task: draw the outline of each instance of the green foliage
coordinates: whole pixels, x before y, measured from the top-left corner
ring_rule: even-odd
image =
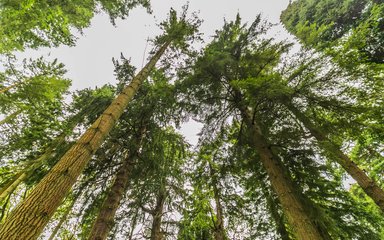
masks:
[[[44,145],[49,141],[51,136],[60,131],[60,119],[63,115],[64,102],[64,97],[70,85],[70,81],[62,77],[65,72],[63,64],[59,63],[55,60],[51,63],[46,62],[41,58],[34,60],[24,61],[21,70],[10,59],[2,75],[2,89],[7,89],[0,94],[0,113],[5,115],[5,120],[1,126],[2,138],[2,142],[1,153],[2,157],[15,153],[15,151],[30,151]]]
[[[258,16],[250,25],[242,24],[239,14],[234,21],[225,21],[223,28],[217,31],[211,42],[199,53],[192,51],[191,44],[199,38],[197,28],[201,22],[194,15],[188,20],[185,6],[179,18],[174,10],[170,11],[168,20],[160,24],[164,34],[153,40],[157,47],[170,41],[171,49],[162,67],[153,71],[148,80],[144,81],[136,95],[86,169],[74,188],[78,198],[65,228],[61,229],[58,236],[86,238],[117,171],[128,156],[132,156],[132,171],[110,238],[143,239],[148,237],[159,196],[164,194],[165,200],[162,212],[162,233],[168,238],[199,240],[215,239],[219,217],[218,202],[222,209],[224,231],[229,239],[294,239],[294,233],[272,188],[258,153],[252,144],[249,125],[244,124],[240,106],[252,112],[252,121],[258,125],[268,144],[268,148],[293,182],[295,195],[303,204],[306,211],[320,231],[328,233],[334,239],[381,239],[384,225],[382,214],[370,199],[355,185],[346,190],[345,172],[335,164],[335,149],[341,149],[383,187],[383,168],[382,84],[377,80],[381,78],[382,30],[381,18],[384,5],[367,3],[370,1],[300,0],[292,3],[282,16],[287,25],[306,45],[322,49],[344,68],[350,60],[351,65],[362,67],[348,73],[328,58],[307,49],[293,56],[289,51],[291,44],[266,37],[270,25]],[[33,173],[12,195],[11,201],[2,202],[2,216],[20,200],[20,194],[38,182],[68,148],[79,133],[93,122],[132,79],[136,70],[125,57],[113,61],[118,84],[75,91],[68,107],[63,101],[70,82],[64,78],[64,66],[56,61],[49,63],[41,59],[25,61],[20,69],[11,58],[6,64],[6,68],[0,75],[0,114],[4,117],[0,124],[1,138],[0,187],[5,186],[21,169]],[[126,16],[131,8],[137,5],[149,6],[147,1],[87,1],[80,3],[37,2],[32,0],[19,3],[7,1],[0,13],[0,23],[4,21],[4,28],[0,30],[0,53],[26,47],[53,46],[60,44],[73,44],[74,38],[68,28],[81,29],[88,26],[96,8],[102,8],[114,19]],[[204,124],[196,151],[192,153],[189,145],[175,129],[190,116]],[[315,139],[298,112],[328,138],[329,142]],[[52,220],[57,220],[72,199],[68,198]],[[16,28],[29,18],[30,22],[10,35],[7,28]],[[179,55],[177,64],[168,59]],[[42,160],[38,156],[49,156]]]
[[[174,50],[183,51],[181,52],[187,51],[188,53],[191,44],[195,41],[200,39],[198,32],[198,28],[202,22],[194,12],[191,17],[187,18],[188,5],[184,5],[183,10],[180,17],[177,16],[177,12],[173,9],[171,9],[168,15],[168,19],[160,23],[160,28],[164,33],[163,35],[156,37],[154,41],[157,45],[161,45],[166,42],[171,41],[171,48]]]
[[[289,32],[293,34],[306,46],[314,47],[334,57],[336,61],[346,67],[351,69],[355,66],[362,63],[367,64],[383,64],[383,36],[384,24],[383,19],[384,9],[384,5],[381,1],[367,0],[347,0],[343,1],[331,0],[314,1],[312,0],[298,0],[289,5],[287,9],[282,12],[281,16],[281,20]]]
[[[115,19],[126,17],[131,9],[140,5],[149,9],[149,1],[145,0],[114,0],[112,1],[98,0],[72,1],[22,0],[0,0],[0,54],[8,53],[17,50],[21,51],[27,48],[50,47],[62,44],[69,45],[74,45],[76,38],[71,29],[81,30],[89,26],[93,15],[101,9],[110,15],[112,23]]]

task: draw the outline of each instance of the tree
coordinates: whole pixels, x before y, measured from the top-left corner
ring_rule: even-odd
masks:
[[[102,143],[117,121],[141,84],[146,78],[168,46],[175,40],[175,45],[182,43],[185,38],[196,31],[196,27],[185,20],[185,12],[181,20],[177,20],[176,11],[171,11],[169,24],[164,23],[163,26],[167,27],[167,32],[156,41],[161,44],[156,53],[147,64],[136,76],[132,81],[92,125],[80,138],[72,147],[40,182],[26,199],[12,213],[5,223],[1,226],[0,233],[0,238],[26,238],[36,238],[56,209],[89,161],[92,155]],[[25,219],[33,219],[33,225],[31,222],[27,225],[21,223],[26,222]]]
[[[102,106],[108,106],[112,100],[113,96],[112,90],[110,86],[103,86],[102,88],[93,90],[86,89],[86,90],[79,91],[73,96],[74,100],[71,106],[65,109],[66,112],[70,112],[67,120],[63,122],[57,122],[61,129],[57,129],[56,131],[61,131],[60,135],[54,136],[46,142],[51,142],[41,147],[36,154],[31,154],[25,159],[21,156],[17,156],[18,160],[13,163],[13,172],[8,174],[3,175],[4,179],[0,191],[0,201],[14,191],[22,181],[30,186],[32,186],[42,178],[48,169],[50,169],[72,144],[72,141],[67,141],[68,138],[77,136],[72,136],[74,129],[82,124],[86,127],[102,113]],[[15,149],[23,151],[24,145],[17,145]],[[6,155],[2,157],[6,160]],[[88,118],[88,122],[84,120]],[[16,168],[19,170],[15,172]]]
[[[298,239],[307,239],[309,235],[314,239],[328,239],[344,235],[342,228],[347,228],[348,223],[338,218],[338,222],[333,220],[337,214],[321,201],[321,194],[316,197],[308,197],[307,191],[314,191],[309,187],[316,183],[308,173],[319,175],[320,167],[313,168],[308,164],[317,161],[314,156],[324,154],[320,152],[309,154],[314,151],[302,150],[303,146],[314,147],[305,143],[305,138],[301,138],[299,129],[291,129],[286,126],[292,126],[292,122],[286,112],[282,110],[281,102],[275,100],[280,96],[291,92],[283,85],[279,84],[282,78],[280,72],[275,70],[280,68],[282,54],[287,52],[289,44],[277,43],[272,39],[266,39],[259,36],[268,28],[264,25],[257,25],[257,21],[248,28],[241,25],[239,18],[234,22],[226,23],[222,31],[218,31],[213,41],[204,50],[188,73],[183,76],[183,82],[179,84],[185,87],[181,96],[191,104],[190,109],[197,114],[207,126],[203,133],[209,138],[220,129],[226,128],[228,123],[235,120],[242,122],[239,135],[245,135],[249,145],[257,152],[258,157],[254,159],[253,164],[259,160],[264,167],[271,185],[284,212],[284,217],[289,224],[289,229]],[[327,197],[327,203],[338,204]],[[358,231],[347,234],[359,235]],[[308,172],[304,178],[302,171]],[[363,221],[359,223],[361,227],[365,225]],[[327,189],[325,182],[322,189]],[[306,79],[314,74],[303,77]],[[343,192],[339,195],[348,195]],[[369,232],[375,236],[377,233]]]
[[[382,31],[384,26],[382,19],[384,6],[380,1],[368,0],[362,0],[358,1],[354,0],[341,1],[331,0],[314,1],[308,0],[301,0],[292,2],[281,14],[281,19],[288,31],[297,36],[304,45],[314,47],[320,50],[328,49],[327,51],[334,56],[348,56],[348,59],[358,63],[374,63],[383,64]]]
[[[215,106],[214,110],[216,115],[222,116],[229,113],[225,108],[226,104],[231,104],[230,112],[235,108],[240,112],[246,127],[251,132],[250,136],[264,166],[269,176],[273,188],[277,195],[287,217],[297,237],[301,239],[305,239],[309,237],[312,239],[323,239],[327,233],[321,233],[313,221],[300,197],[300,193],[291,179],[284,171],[279,159],[271,152],[268,141],[264,135],[260,126],[253,117],[253,113],[248,110],[250,106],[245,105],[246,101],[239,90],[233,86],[232,81],[243,78],[249,77],[251,73],[245,72],[246,66],[243,67],[239,61],[243,56],[251,58],[264,60],[264,66],[273,66],[279,59],[279,55],[288,46],[285,44],[270,44],[271,40],[264,40],[260,45],[256,45],[256,40],[259,35],[265,32],[266,28],[264,24],[258,25],[261,22],[260,15],[248,30],[240,25],[240,17],[238,16],[235,22],[225,24],[222,31],[218,31],[215,39],[205,50],[203,54],[194,66],[192,79],[202,84],[202,78],[206,82],[202,90],[193,88],[187,92],[194,96],[199,96],[199,102]],[[203,99],[206,97],[207,89],[211,91],[210,94],[213,98]],[[222,99],[228,99],[232,102],[223,104]],[[209,121],[215,117],[208,116],[205,121]],[[189,85],[196,85],[196,82],[188,81]],[[247,55],[247,49],[251,53],[255,49],[252,55]],[[253,72],[259,71],[254,68]],[[207,116],[208,112],[203,115]]]
[[[91,20],[95,13],[101,9],[110,16],[112,23],[118,18],[125,18],[131,9],[138,6],[143,6],[150,12],[149,0],[134,0],[115,1],[96,0],[55,2],[49,1],[29,1],[25,0],[15,1],[2,0],[0,4],[1,5],[0,16],[0,24],[2,27],[0,30],[0,54],[8,53],[17,50],[21,51],[28,47],[32,48],[57,46],[61,44],[74,45],[76,38],[72,31],[74,29],[81,30],[89,26]]]

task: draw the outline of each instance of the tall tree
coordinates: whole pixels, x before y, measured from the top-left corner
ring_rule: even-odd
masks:
[[[176,47],[180,44],[185,44],[184,40],[190,37],[196,30],[196,26],[188,22],[185,18],[185,12],[180,20],[178,20],[175,11],[171,11],[169,22],[162,23],[166,31],[163,36],[159,37],[157,41],[161,46],[146,65],[136,76],[132,81],[93,124],[80,138],[74,146],[70,149],[41,181],[34,189],[24,202],[18,206],[7,220],[1,227],[0,232],[0,239],[5,239],[36,238],[40,233],[58,206],[89,161],[92,155],[102,143],[117,121],[143,81],[144,81],[161,56],[172,42]]]
[[[312,123],[310,119],[292,104],[289,99],[285,99],[284,103],[287,107],[303,124],[325,149],[334,154],[336,160],[351,177],[355,180],[368,196],[372,198],[384,213],[384,192],[373,179],[372,179],[361,169],[357,165],[354,161],[340,150],[339,146],[326,137],[324,133]]]
[[[269,142],[264,135],[260,126],[253,117],[254,112],[249,111],[250,106],[245,105],[247,100],[242,97],[242,93],[231,84],[237,79],[248,78],[257,73],[257,69],[253,69],[251,73],[246,71],[249,67],[241,65],[240,58],[251,58],[264,60],[264,64],[257,62],[265,67],[273,66],[277,62],[282,51],[287,48],[287,44],[271,44],[271,40],[258,40],[262,43],[257,44],[257,38],[266,31],[266,26],[261,23],[260,15],[249,29],[242,28],[239,15],[235,22],[226,23],[222,31],[217,32],[217,36],[213,41],[205,50],[203,54],[197,62],[193,70],[194,73],[191,78],[202,84],[201,80],[205,81],[205,88],[210,89],[212,98],[204,100],[206,94],[202,94],[198,101],[206,103],[215,106],[216,115],[222,116],[229,113],[222,104],[222,99],[230,99],[232,109],[237,109],[241,114],[247,128],[251,132],[250,136],[264,166],[268,174],[272,187],[277,195],[289,222],[294,230],[296,236],[300,239],[325,239],[329,238],[328,232],[322,232],[317,226],[314,220],[309,214],[309,212],[305,204],[302,200],[300,190],[295,185],[290,177],[284,170],[278,157],[272,153]],[[198,96],[201,92],[191,87],[191,91],[195,91],[194,96]],[[189,81],[190,86],[195,84]],[[215,119],[212,116],[210,120]]]
[[[30,186],[32,186],[41,179],[46,172],[46,170],[52,167],[61,156],[70,147],[73,142],[66,140],[72,137],[77,137],[72,135],[75,128],[77,126],[83,125],[85,127],[90,126],[89,122],[93,122],[93,119],[97,118],[102,112],[101,106],[108,106],[112,100],[113,94],[110,86],[104,86],[100,88],[92,91],[88,89],[80,91],[73,96],[74,100],[70,107],[66,109],[71,115],[63,122],[58,123],[61,129],[57,129],[62,132],[58,136],[53,136],[49,144],[45,144],[48,146],[42,146],[36,154],[31,154],[25,159],[21,156],[17,156],[12,165],[13,173],[3,175],[5,179],[1,182],[0,197],[0,201],[15,189],[22,182],[26,183]],[[22,148],[18,148],[18,151],[23,150]],[[34,177],[30,177],[33,173]]]

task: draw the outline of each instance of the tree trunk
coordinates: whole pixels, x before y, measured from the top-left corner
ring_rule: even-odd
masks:
[[[70,205],[71,206],[68,206],[65,212],[52,232],[48,240],[53,240],[60,229],[65,221],[66,221],[68,216],[71,212],[73,207],[76,202],[77,198],[80,194],[80,191],[75,198],[72,201]]]
[[[0,90],[0,94],[4,93],[16,87],[17,86],[22,84],[24,82],[20,82],[13,84],[7,87],[5,87],[1,89]]]
[[[123,162],[117,173],[114,181],[107,196],[104,201],[96,219],[94,223],[90,234],[88,240],[103,240],[107,238],[108,234],[113,227],[115,214],[120,204],[120,202],[123,197],[128,184],[130,175],[132,171],[134,158],[133,153],[132,155],[128,154],[127,158]]]
[[[144,80],[148,77],[149,73],[153,68],[170,43],[168,42],[161,47],[143,69],[133,78],[131,83],[123,90],[103,113],[69,150],[64,155],[59,161],[51,170],[40,182],[26,199],[20,204],[16,208],[5,222],[0,229],[0,240],[36,239],[39,235],[51,217],[81,173],[95,152],[103,142],[116,123]]]
[[[20,109],[7,116],[2,120],[0,122],[0,126],[6,123],[7,123],[19,115],[19,114],[24,110]]]
[[[320,145],[325,149],[335,155],[335,159],[352,178],[356,180],[356,181],[368,196],[378,205],[382,212],[384,212],[384,191],[377,184],[374,180],[367,176],[367,174],[356,165],[347,155],[343,153],[337,145],[328,138],[327,138],[325,134],[310,121],[310,119],[294,106],[286,100],[284,104],[304,125],[308,129],[312,136],[316,138]]]
[[[153,219],[150,239],[153,240],[161,240],[165,238],[163,238],[163,234],[161,231],[161,226],[163,211],[165,201],[166,197],[165,188],[164,190],[162,186],[161,188],[156,199],[156,204],[155,208],[152,213]]]
[[[0,190],[0,202],[9,195],[16,189],[18,185],[26,179],[27,175],[27,173],[25,172],[21,172],[17,174],[16,175],[16,176]]]
[[[288,221],[291,226],[296,237],[300,240],[320,240],[329,238],[323,235],[318,229],[315,223],[315,219],[311,219],[301,198],[290,177],[286,173],[281,165],[280,160],[273,154],[267,141],[262,134],[261,130],[257,123],[252,121],[252,115],[245,107],[238,104],[238,107],[247,126],[251,132],[252,141],[260,157],[260,159],[266,171],[273,189],[277,196]]]
[[[275,221],[277,233],[280,235],[281,240],[292,240],[286,227],[283,216],[279,211],[278,207],[278,203],[275,199],[273,195],[266,189],[264,194],[267,202],[267,206],[270,212],[272,219]]]
[[[222,206],[220,200],[220,193],[218,188],[217,187],[217,178],[215,174],[215,171],[210,163],[209,162],[210,172],[210,176],[212,180],[213,178],[212,184],[213,182],[213,189],[215,202],[216,208],[216,222],[213,224],[215,225],[214,234],[215,240],[227,240],[224,228],[223,213]]]
[[[0,225],[6,214],[7,207],[9,203],[11,195],[12,194],[9,194],[3,205],[1,210],[0,221]]]

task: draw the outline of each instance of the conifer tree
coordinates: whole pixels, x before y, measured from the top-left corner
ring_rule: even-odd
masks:
[[[0,239],[36,238],[40,233],[73,184],[75,183],[77,178],[86,166],[92,155],[98,148],[111,130],[138,89],[143,81],[147,78],[149,73],[153,68],[158,60],[172,42],[176,46],[180,45],[196,31],[196,26],[187,22],[185,16],[178,20],[175,11],[171,11],[169,22],[163,24],[166,31],[163,36],[159,37],[157,40],[161,45],[148,63],[136,76],[132,81],[93,124],[80,138],[41,181],[34,189],[31,193],[12,213],[5,223],[1,226],[0,233]],[[28,222],[28,225],[24,224]]]

